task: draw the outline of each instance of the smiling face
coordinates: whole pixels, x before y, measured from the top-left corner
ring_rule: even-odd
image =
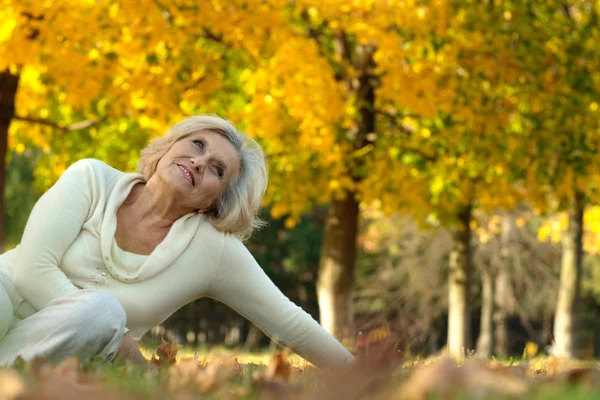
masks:
[[[218,197],[222,194],[239,171],[240,165],[240,157],[238,152],[230,141],[221,134],[209,131],[200,131],[178,140],[172,146],[159,161],[155,172],[151,179],[159,179],[173,195],[179,206],[185,209],[196,210],[203,212],[212,208]]]

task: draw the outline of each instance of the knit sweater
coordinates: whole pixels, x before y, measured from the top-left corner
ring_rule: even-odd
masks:
[[[217,231],[206,217],[196,213],[189,213],[176,221],[163,241],[147,256],[125,252],[119,248],[114,237],[117,225],[116,212],[136,183],[145,182],[143,175],[121,172],[97,160],[86,159],[77,162],[67,169],[55,185],[42,196],[33,209],[18,247],[0,256],[0,266],[11,276],[23,303],[19,308],[21,314],[27,314],[43,308],[52,300],[81,289],[95,288],[109,292],[119,300],[126,312],[128,329],[134,339],[138,339],[151,328],[161,323],[174,312],[190,302],[203,297],[211,297],[229,306],[254,323],[268,335],[318,366],[332,366],[345,364],[353,359],[352,355],[308,314],[285,297],[267,276],[241,241],[233,235]]]

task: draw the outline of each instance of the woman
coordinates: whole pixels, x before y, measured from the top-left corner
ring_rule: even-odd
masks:
[[[0,256],[0,365],[11,365],[18,356],[28,360],[41,355],[55,361],[74,355],[84,359],[97,358],[112,360],[115,356],[145,363],[136,343],[148,330],[191,301],[208,296],[225,303],[256,324],[267,334],[319,366],[338,366],[351,361],[354,357],[307,314],[288,300],[271,282],[242,243],[261,222],[256,216],[268,181],[265,157],[255,140],[240,134],[229,122],[215,116],[195,116],[174,125],[165,136],[154,140],[142,151],[138,167],[140,174],[127,174],[116,170],[97,160],[81,160],[69,167],[53,187],[42,196],[32,211],[19,247]]]

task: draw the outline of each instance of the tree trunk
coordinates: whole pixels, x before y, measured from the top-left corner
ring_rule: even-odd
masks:
[[[498,266],[495,284],[495,299],[496,309],[494,313],[495,337],[495,346],[494,353],[499,356],[506,357],[509,353],[509,336],[507,318],[509,313],[510,297],[510,272],[512,268],[511,238],[513,234],[514,224],[512,215],[506,214],[503,220],[500,244],[500,261]]]
[[[450,255],[449,298],[448,325],[448,351],[450,356],[456,358],[462,358],[471,345],[470,328],[470,324],[469,295],[472,263],[470,242],[471,236],[470,224],[472,215],[472,205],[470,204],[458,212],[458,218],[459,224],[454,234],[454,249]]]
[[[354,328],[353,293],[356,250],[356,238],[358,230],[359,205],[355,193],[346,191],[344,200],[332,199],[325,225],[322,251],[319,266],[319,275],[317,283],[317,293],[320,311],[320,322],[329,333],[340,338],[355,338]],[[335,35],[334,48],[337,57],[355,68],[352,74],[343,66],[335,77],[338,81],[344,83],[349,93],[355,96],[359,111],[355,126],[348,130],[346,137],[350,139],[355,150],[360,150],[370,144],[370,134],[375,133],[375,91],[376,77],[374,73],[375,63],[373,57],[376,48],[372,45],[352,44],[343,30],[338,30]],[[363,176],[364,158],[357,157],[348,161],[346,166],[354,183],[360,182]]]
[[[577,192],[572,200],[569,211],[568,229],[564,234],[562,240],[562,252],[560,282],[554,324],[555,356],[570,359],[576,358],[578,349],[577,336],[577,309],[580,295],[582,268],[582,245],[583,231],[584,197],[582,193]]]
[[[8,140],[8,133],[10,124],[15,114],[15,99],[19,83],[20,75],[13,75],[7,70],[0,72],[0,254],[4,249],[4,195],[6,159]]]
[[[354,269],[356,254],[356,242],[358,222],[358,203],[352,193],[348,193],[345,199],[340,201],[333,201],[330,206],[324,229],[324,239],[320,261],[317,288],[321,325],[330,333],[339,338],[349,338],[354,336],[354,316],[352,299],[354,280]]]
[[[482,358],[491,358],[494,347],[494,327],[493,323],[494,301],[494,276],[491,265],[484,265],[481,278],[482,282],[482,302],[481,313],[480,332],[476,347],[477,355]]]

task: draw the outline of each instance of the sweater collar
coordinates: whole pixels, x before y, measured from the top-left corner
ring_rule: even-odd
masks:
[[[110,251],[116,246],[115,234],[117,225],[116,211],[125,200],[136,183],[145,182],[143,175],[135,173],[128,173],[119,179],[109,195],[103,219],[100,238],[103,261],[107,269],[114,278],[123,282],[139,282],[155,276],[175,261],[185,250],[190,244],[199,226],[204,219],[201,215],[194,212],[184,215],[175,222],[164,239],[145,260],[137,270],[127,268],[119,252]]]

